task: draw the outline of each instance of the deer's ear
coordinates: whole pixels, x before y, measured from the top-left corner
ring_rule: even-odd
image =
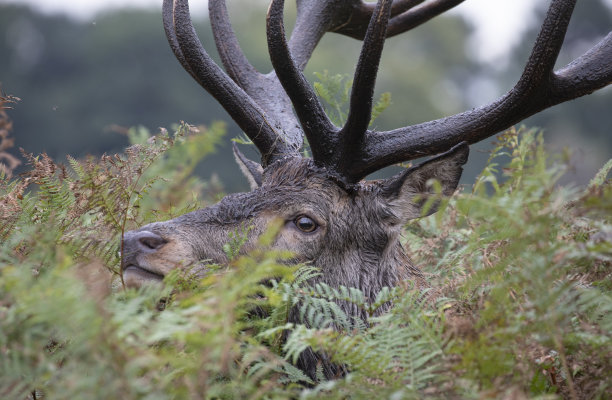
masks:
[[[442,195],[449,196],[455,191],[462,173],[462,167],[468,159],[469,149],[467,143],[462,142],[450,150],[419,165],[411,168],[385,181],[383,185],[383,194],[403,222],[416,218],[429,215],[437,211],[440,202],[429,203],[427,209],[422,209],[429,197],[437,193],[434,180],[440,183],[439,189]]]
[[[241,170],[243,174],[247,179],[249,183],[251,190],[253,190],[261,186],[262,182],[263,171],[263,167],[259,164],[245,157],[243,153],[239,150],[235,142],[233,142],[233,151],[235,159]]]

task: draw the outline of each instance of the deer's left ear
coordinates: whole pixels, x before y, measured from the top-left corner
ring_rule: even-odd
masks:
[[[235,142],[233,142],[233,151],[235,159],[240,168],[242,173],[247,179],[249,183],[251,190],[253,190],[261,186],[262,182],[263,171],[263,167],[259,164],[245,157],[243,153],[239,150]]]
[[[457,186],[463,170],[462,166],[466,163],[469,153],[469,148],[466,142],[462,142],[450,150],[419,165],[411,168],[385,181],[383,185],[383,194],[390,205],[404,223],[411,219],[429,215],[437,211],[439,201],[429,205],[425,211],[423,207],[426,203],[429,196],[436,194],[434,180],[439,182],[442,195],[447,196],[452,195]]]

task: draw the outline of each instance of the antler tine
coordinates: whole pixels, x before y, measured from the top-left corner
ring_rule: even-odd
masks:
[[[316,46],[325,33],[333,26],[338,14],[346,13],[345,9],[348,4],[346,0],[326,0],[318,1],[316,5],[313,3],[317,0],[297,0],[297,15],[294,27],[288,44],[290,51],[295,63],[299,69],[303,70]],[[354,2],[360,0],[348,0]]]
[[[426,0],[394,0],[392,5],[391,12],[391,17],[393,17],[411,9],[419,4],[423,3]],[[367,4],[373,9],[372,3]]]
[[[395,0],[392,6],[390,19],[387,30],[387,37],[391,37],[414,28],[445,12],[466,0],[432,0],[424,4],[425,0]],[[331,31],[351,37],[360,40],[364,39],[371,16],[375,7],[372,3],[366,3],[362,2],[354,7],[354,11],[349,20],[331,29]]]
[[[451,9],[465,1],[466,0],[434,0],[405,12],[392,18],[387,29],[387,37],[391,37],[401,33],[405,32],[414,28]]]
[[[162,12],[163,24],[166,36],[170,46],[177,59],[186,71],[197,81],[197,79],[186,60],[180,48],[176,34],[174,24],[174,5],[173,0],[163,0],[162,7]]]
[[[584,95],[588,94],[612,82],[612,31],[607,36],[581,56],[559,71],[555,72],[555,80],[553,88],[556,97],[561,101],[566,101]]]
[[[612,83],[612,33],[590,50],[557,73],[553,69],[563,41],[576,0],[553,0],[550,6],[528,62],[518,83],[506,94],[488,105],[448,117],[386,132],[366,131],[365,145],[353,160],[348,179],[356,182],[370,173],[395,163],[441,152],[463,141],[475,143],[493,135],[542,110],[565,101],[585,95]]]
[[[315,161],[326,164],[330,156],[330,152],[334,146],[334,135],[338,129],[328,118],[314,91],[292,58],[288,47],[284,31],[283,15],[284,7],[284,0],[272,0],[268,11],[267,22],[267,31],[268,45],[271,61],[278,78],[294,106],[296,113],[311,147],[312,154]]]
[[[372,106],[372,101],[378,68],[385,40],[387,24],[390,16],[392,0],[379,0],[373,13],[363,44],[354,77],[350,100],[350,105],[347,120],[339,134],[341,146],[339,154],[341,164],[349,162],[354,153],[361,145],[363,137],[370,123]],[[338,166],[341,172],[345,165]]]
[[[512,90],[521,93],[526,93],[541,86],[546,87],[548,82],[545,79],[554,76],[554,66],[562,46],[575,4],[577,0],[563,0],[556,2],[553,0],[537,38],[525,68],[518,82]]]
[[[391,17],[400,14],[427,0],[393,0],[391,8]],[[367,22],[368,24],[373,12],[376,7],[376,3],[367,3],[361,0],[357,6],[359,13],[363,14],[367,14]],[[365,28],[364,31],[365,34]]]
[[[249,83],[256,79],[259,74],[247,59],[241,49],[230,22],[225,0],[209,0],[208,4],[210,21],[216,46],[223,65],[229,76],[241,87],[245,89]]]
[[[210,93],[218,101],[261,152],[263,165],[266,165],[295,151],[283,139],[268,122],[264,111],[214,62],[202,47],[191,21],[187,0],[176,0],[171,4],[172,0],[164,0],[164,24],[170,28],[169,40],[171,45],[178,44],[177,58],[200,85]]]

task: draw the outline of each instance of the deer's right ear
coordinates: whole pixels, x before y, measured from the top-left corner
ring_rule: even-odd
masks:
[[[263,167],[259,164],[246,158],[238,148],[235,142],[233,142],[233,151],[235,159],[241,170],[243,174],[247,179],[249,183],[251,190],[256,189],[262,185]]]
[[[466,163],[469,153],[469,148],[466,142],[462,142],[446,152],[388,179],[383,186],[383,194],[395,212],[404,223],[411,219],[422,217],[433,214],[439,206],[438,202],[432,203],[425,211],[423,208],[428,198],[436,193],[435,187],[432,183],[434,179],[440,183],[441,194],[445,196],[452,195],[457,186],[463,170],[462,166]]]

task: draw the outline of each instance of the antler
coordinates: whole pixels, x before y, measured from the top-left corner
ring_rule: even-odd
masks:
[[[384,132],[368,130],[376,74],[385,38],[409,30],[459,4],[464,0],[379,0],[375,6],[360,0],[297,0],[297,19],[290,41],[286,41],[283,23],[284,0],[272,0],[268,15],[267,31],[269,52],[275,72],[264,75],[257,72],[244,57],[230,24],[224,0],[209,0],[210,15],[216,44],[229,77],[211,61],[196,37],[188,15],[187,0],[164,0],[164,23],[170,44],[183,67],[218,100],[261,151],[264,166],[285,155],[295,155],[302,145],[302,129],[310,144],[314,160],[346,183],[355,183],[374,171],[396,163],[441,152],[463,141],[476,143],[546,108],[590,93],[612,83],[612,33],[583,55],[559,71],[553,70],[576,0],[553,0],[522,76],[513,89],[495,101],[482,107],[437,120]],[[343,128],[335,127],[326,115],[313,90],[301,72],[323,34],[330,31],[365,40],[356,70],[347,122]],[[300,125],[291,111],[293,103]]]
[[[227,19],[227,13],[214,14],[221,23],[216,23],[215,40],[219,43],[228,43],[235,48],[220,52],[233,78],[244,86],[241,87],[216,65],[203,48],[196,34],[189,15],[188,0],[163,0],[163,19],[167,38],[176,57],[191,76],[219,102],[260,151],[263,165],[267,165],[289,154],[296,154],[302,145],[301,130],[296,129],[292,118],[289,122],[275,118],[277,114],[266,112],[266,108],[275,108],[291,112],[291,105],[283,104],[284,95],[278,103],[264,101],[256,102],[245,90],[252,94],[257,91],[252,88],[257,85],[256,79],[265,81],[264,77],[258,74],[236,50],[237,44],[230,27],[224,30],[218,28],[224,24],[223,19]],[[274,84],[269,82],[264,89],[271,89],[268,97],[275,98],[271,95]],[[214,4],[222,4],[224,9],[224,1],[210,1]]]
[[[485,106],[448,117],[386,132],[367,131],[363,146],[353,159],[352,165],[347,175],[349,181],[356,181],[377,170],[396,163],[438,153],[464,141],[475,143],[487,138],[540,111],[557,104],[589,94],[612,83],[612,33],[608,34],[605,38],[586,53],[555,73],[553,69],[563,41],[576,0],[553,0],[524,71],[517,84],[505,95]]]
[[[386,28],[391,12],[392,0],[380,0],[374,11],[367,31],[354,78],[347,121],[342,129],[335,127],[328,118],[314,91],[305,78],[296,62],[292,58],[284,35],[283,16],[284,0],[272,0],[268,13],[267,28],[268,45],[272,64],[285,90],[293,104],[300,104],[295,110],[310,144],[313,158],[318,163],[326,167],[344,181],[352,161],[352,156],[361,145],[371,118],[372,100],[376,76],[386,34]]]
[[[289,97],[285,94],[275,73],[261,74],[248,62],[241,49],[230,23],[225,0],[209,0],[209,15],[216,45],[227,74],[222,71],[210,58],[197,38],[190,19],[187,0],[163,0],[164,26],[168,40],[178,60],[189,74],[202,86],[213,95],[260,150],[264,166],[286,155],[297,153],[303,144],[303,133],[310,141],[313,136],[310,132],[317,131],[319,137],[331,137],[338,129],[331,124],[320,105],[312,105],[308,111],[300,112],[301,107],[296,107],[297,114],[314,113],[319,122],[306,128],[304,123],[298,124],[292,111],[293,107]],[[326,0],[310,1],[298,0],[298,16],[288,46],[283,35],[282,44],[286,48],[282,57],[286,60],[294,59],[298,72],[304,68],[318,42],[325,32],[334,31],[341,33],[353,32],[354,37],[364,37],[367,23],[374,12],[373,6],[360,0]],[[404,19],[411,9],[424,0],[400,0],[393,3],[391,14]],[[329,152],[331,142],[312,140],[311,144],[315,159],[323,159],[322,151]],[[317,98],[305,79],[300,87],[305,88],[309,98]],[[432,8],[428,2],[426,6],[418,7],[413,11]],[[437,0],[432,3],[449,3],[448,0]],[[279,24],[282,29],[282,4]],[[291,91],[293,84],[284,88]],[[428,19],[433,16],[430,11]]]
[[[392,9],[392,0],[380,0],[373,12],[364,40],[354,77],[347,120],[339,134],[340,146],[341,151],[336,158],[333,168],[343,176],[347,176],[350,169],[353,155],[363,146],[364,136],[370,123],[375,83],[378,69],[386,36],[387,27]]]
[[[335,134],[338,130],[328,118],[313,89],[307,81],[297,64],[292,58],[284,33],[283,14],[284,0],[272,0],[268,11],[267,22],[267,35],[270,58],[274,69],[281,83],[292,103],[296,105],[295,111],[310,145],[313,158],[318,161],[322,161],[328,158],[330,152],[336,145]]]

